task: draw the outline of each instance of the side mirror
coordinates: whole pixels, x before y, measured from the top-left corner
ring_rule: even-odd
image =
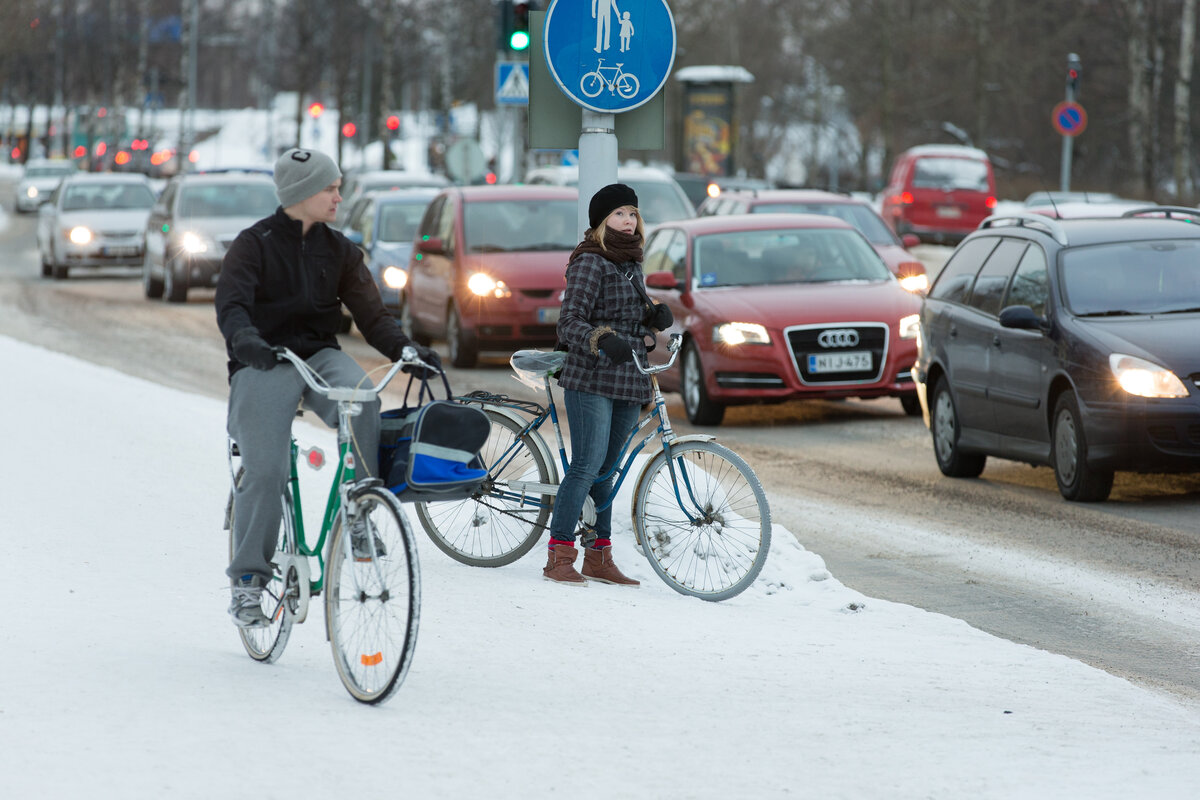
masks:
[[[1044,330],[1046,326],[1046,320],[1035,313],[1029,306],[1021,305],[1007,306],[999,312],[999,321],[1002,327],[1017,329],[1038,330]]]
[[[666,271],[660,271],[648,274],[645,278],[645,283],[648,288],[674,290],[679,288],[679,284],[672,272]]]
[[[445,250],[444,244],[442,239],[438,237],[422,237],[417,240],[416,245],[418,252],[429,254],[444,254]]]
[[[921,241],[918,235],[911,233],[906,233],[902,235],[901,240],[903,245],[906,249],[910,249],[921,244]]]

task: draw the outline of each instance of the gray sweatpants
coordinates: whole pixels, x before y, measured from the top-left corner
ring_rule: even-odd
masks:
[[[249,574],[269,579],[272,574],[271,561],[277,544],[282,512],[280,498],[289,477],[289,446],[292,421],[301,402],[332,428],[338,423],[337,404],[310,390],[291,363],[283,362],[269,371],[242,368],[231,377],[227,430],[239,448],[244,474],[234,496],[233,556],[226,575],[233,579]],[[377,473],[380,405],[378,401],[363,405],[362,414],[352,419],[355,447],[356,474],[359,479]],[[332,387],[372,387],[361,367],[343,351],[327,347],[306,360]]]

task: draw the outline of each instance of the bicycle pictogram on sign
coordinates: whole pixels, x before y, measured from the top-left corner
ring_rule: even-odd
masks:
[[[622,70],[623,64],[618,62],[615,66],[604,67],[604,59],[600,59],[596,69],[585,74],[580,81],[580,90],[588,99],[598,96],[606,87],[611,93],[615,93],[628,100],[636,96],[640,88],[640,84],[636,76],[626,73]],[[611,74],[611,78],[605,76]]]

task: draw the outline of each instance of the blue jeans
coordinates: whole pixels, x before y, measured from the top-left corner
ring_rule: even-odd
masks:
[[[607,499],[613,482],[611,475],[607,480],[597,481],[598,477],[606,474],[612,469],[633,426],[640,414],[640,404],[616,400],[592,393],[564,389],[563,393],[569,426],[572,453],[569,467],[556,495],[550,529],[552,540],[575,541],[575,532],[586,497],[590,494],[597,507]],[[611,505],[598,512],[595,530],[598,538],[610,539],[612,510]]]

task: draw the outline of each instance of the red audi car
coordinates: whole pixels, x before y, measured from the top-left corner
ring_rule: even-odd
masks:
[[[646,245],[644,264],[648,289],[654,300],[669,304],[676,320],[670,331],[684,333],[684,346],[677,365],[659,375],[662,389],[680,391],[688,418],[694,425],[720,424],[727,406],[806,398],[897,397],[908,415],[921,414],[912,374],[916,353],[920,298],[903,288],[859,230],[837,217],[801,214],[758,214],[705,217],[668,223],[656,228]],[[664,348],[654,350],[651,361],[665,362]]]
[[[469,186],[444,189],[430,202],[416,235],[400,314],[402,325],[417,341],[427,345],[432,339],[446,339],[453,366],[474,367],[481,350],[508,353],[522,348],[554,345],[567,261],[583,232],[577,230],[577,189],[561,187],[504,186]]]

